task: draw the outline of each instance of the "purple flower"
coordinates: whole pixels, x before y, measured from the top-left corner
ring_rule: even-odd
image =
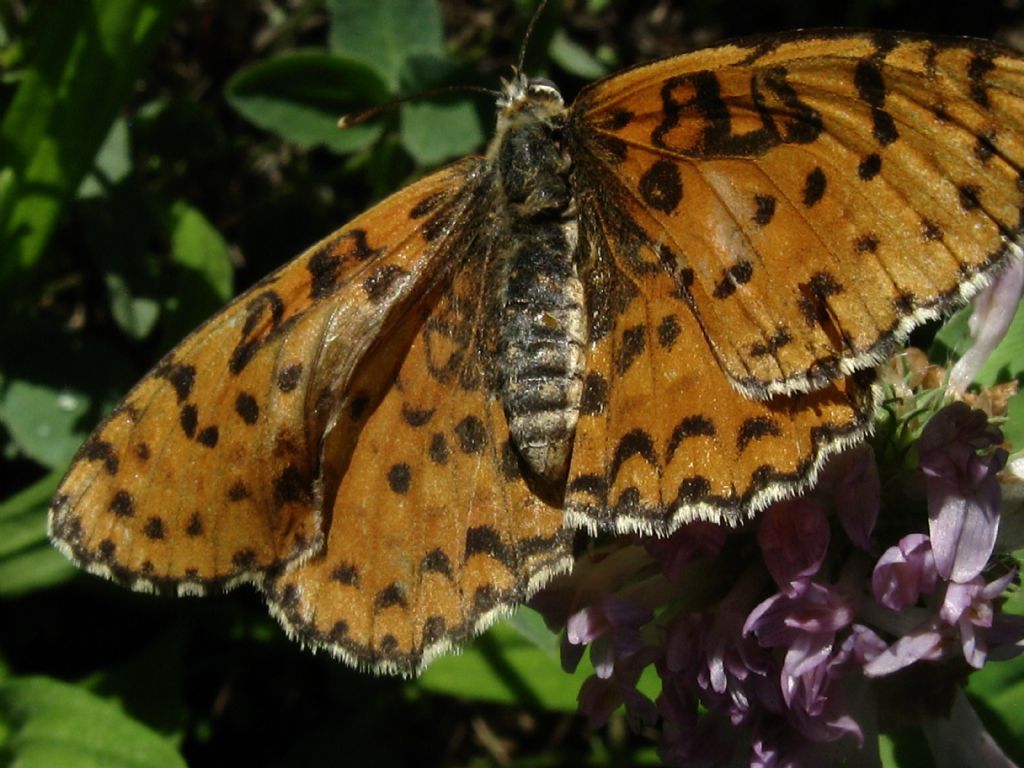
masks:
[[[621,705],[625,705],[627,718],[633,731],[638,731],[644,726],[651,726],[657,721],[658,712],[654,703],[636,688],[637,683],[644,668],[653,662],[659,650],[648,645],[633,654],[619,659],[609,677],[590,676],[583,684],[578,695],[579,711],[587,717],[590,727],[595,729],[604,725],[612,713]]]
[[[902,633],[895,642],[865,665],[865,673],[872,677],[891,674],[921,660],[937,660],[950,656],[958,646],[966,662],[977,669],[985,664],[990,643],[989,630],[995,626],[995,601],[1015,577],[1014,570],[987,584],[980,575],[967,583],[949,582],[937,613],[926,614],[923,620],[910,630]],[[1017,623],[1000,626],[991,639],[1003,645],[1016,646],[1024,637],[1024,627]]]
[[[1006,451],[998,447],[986,455],[977,453],[997,446],[1002,440],[1001,432],[988,424],[987,416],[961,402],[956,402],[938,412],[923,429],[919,445],[919,466],[925,477],[930,532],[936,567],[941,578],[965,583],[979,575],[991,556],[998,531],[1000,492],[996,475],[1008,460]]]
[[[562,661],[564,670],[571,671],[575,669],[585,646],[590,645],[591,659],[598,677],[606,679],[612,675],[616,659],[636,652],[642,646],[640,628],[653,619],[653,611],[629,599],[615,595],[606,595],[594,604],[587,606],[569,616],[566,625],[565,641],[562,647]]]
[[[972,666],[979,669],[984,665],[988,648],[986,631],[992,627],[994,612],[993,601],[999,597],[1016,575],[1016,571],[1012,571],[987,584],[979,575],[966,584],[956,583],[949,583],[939,614],[940,618],[951,626],[956,628],[965,660]]]
[[[665,539],[649,539],[645,545],[648,553],[661,563],[665,574],[675,582],[683,575],[683,569],[694,560],[707,557],[716,557],[727,539],[727,530],[724,526],[709,522],[697,520],[684,525],[671,536]]]
[[[830,533],[827,517],[821,506],[811,499],[801,498],[773,504],[766,510],[757,535],[764,560],[774,580],[781,590],[788,591],[791,583],[816,574],[821,565],[828,547]]]
[[[854,646],[837,643],[837,633],[849,626],[854,616],[855,600],[843,591],[832,586],[805,580],[793,583],[791,592],[777,594],[761,603],[748,617],[743,630],[745,634],[752,633],[763,647],[786,647],[779,683],[788,718],[804,735],[815,741],[830,741],[850,733],[860,740],[861,732],[856,722],[842,711],[841,684]]]
[[[839,454],[830,461],[822,479],[822,485],[830,488],[837,515],[847,535],[854,544],[863,550],[870,551],[871,547],[870,537],[878,518],[881,504],[881,483],[874,451],[870,445],[865,444]]]
[[[933,593],[938,578],[930,541],[926,534],[908,534],[896,545],[886,550],[876,564],[872,577],[872,588],[875,599],[878,603],[892,610],[898,611],[917,603],[921,596]]]
[[[973,311],[969,320],[969,326],[973,344],[960,358],[950,371],[948,389],[959,396],[965,392],[989,356],[1006,334],[1020,302],[1024,283],[1024,261],[1015,258],[1004,271],[985,289],[975,297]]]

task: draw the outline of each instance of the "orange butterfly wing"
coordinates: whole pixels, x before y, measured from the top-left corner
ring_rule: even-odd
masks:
[[[394,324],[400,310],[428,289],[445,251],[425,238],[446,239],[445,220],[463,214],[480,161],[467,160],[413,185],[364,214],[252,288],[180,344],[139,383],[78,452],[55,497],[50,520],[51,538],[70,558],[87,569],[140,589],[176,589],[180,592],[201,592],[205,586],[262,580],[266,574],[310,556],[323,545],[325,531],[322,438],[336,418],[337,400],[372,341]]]
[[[984,42],[836,32],[777,36],[696,52],[633,69],[585,89],[571,111],[582,187],[606,190],[593,204],[626,208],[639,230],[633,239],[653,245],[642,254],[623,248],[627,270],[635,279],[660,266],[673,272],[721,367],[746,396],[757,398],[820,387],[838,376],[876,364],[892,352],[914,326],[967,299],[1003,261],[1024,224],[1024,60],[1008,51]]]
[[[346,395],[355,428],[336,446],[329,465],[342,469],[323,554],[283,574],[274,584],[272,602],[291,631],[361,667],[406,674],[418,671],[434,657],[475,634],[528,597],[555,574],[571,569],[573,531],[564,527],[562,506],[535,496],[523,479],[500,402],[486,389],[481,344],[486,320],[483,281],[489,270],[474,265],[461,271],[450,285],[418,306],[361,366]],[[482,254],[487,254],[486,237],[477,239]]]
[[[501,309],[493,301],[511,236],[497,152],[453,166],[400,192],[266,279],[185,341],[136,387],[78,454],[54,501],[50,532],[63,551],[88,569],[142,589],[201,590],[247,580],[260,583],[276,616],[300,639],[375,671],[413,673],[452,644],[468,638],[571,564],[571,531],[562,525],[664,534],[697,517],[733,522],[809,484],[826,458],[867,433],[876,398],[869,368],[915,325],[969,296],[1016,247],[1024,204],[1024,69],[1020,57],[981,42],[932,42],[911,37],[834,33],[771,38],[689,54],[625,72],[587,88],[569,111],[565,131],[579,221],[578,265],[589,320],[582,399],[565,493],[536,482],[512,446],[495,376]],[[523,105],[510,96],[503,119]]]
[[[979,41],[936,41],[879,34],[826,33],[763,38],[654,62],[597,83],[583,91],[569,114],[589,293],[592,315],[587,387],[571,466],[567,500],[570,521],[592,528],[666,533],[695,517],[734,522],[812,482],[824,459],[867,433],[875,406],[869,370],[918,324],[970,296],[1011,254],[1018,256],[1024,196],[1024,61],[1009,52]]]
[[[627,270],[632,257],[624,255],[631,241],[622,237],[626,222],[598,218],[588,237],[592,277],[588,299],[597,305],[594,312],[614,318],[602,325],[593,324],[583,402],[571,466],[566,499],[567,517],[573,524],[593,529],[666,535],[685,522],[698,518],[737,525],[761,508],[808,485],[827,458],[867,434],[877,401],[870,373],[842,379],[812,393],[761,400],[749,399],[737,392],[719,365],[692,311],[680,298],[676,282],[662,269],[635,278]],[[584,206],[600,212],[597,201],[587,198]],[[643,259],[654,255],[645,247],[638,248]]]

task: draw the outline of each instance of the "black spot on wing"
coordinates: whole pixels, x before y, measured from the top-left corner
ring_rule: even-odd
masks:
[[[395,285],[408,275],[405,270],[393,264],[384,264],[377,269],[363,281],[363,288],[370,302],[376,304],[382,303],[392,292]]]
[[[983,164],[988,162],[998,151],[995,145],[996,132],[993,128],[976,136],[976,142],[974,150],[974,154]]]
[[[714,288],[713,295],[715,299],[723,299],[733,295],[738,285],[745,284],[751,280],[753,272],[753,268],[751,262],[742,260],[723,271],[723,274],[719,281]]]
[[[772,337],[766,341],[756,342],[751,345],[750,352],[751,356],[756,357],[762,357],[770,355],[789,344],[794,340],[789,330],[785,326],[780,326]]]
[[[585,376],[580,407],[580,413],[584,415],[595,415],[603,412],[607,404],[609,389],[607,380],[599,373],[592,371]]]
[[[400,584],[395,582],[380,590],[374,598],[374,610],[383,610],[394,607],[408,608],[408,606],[405,588]]]
[[[108,474],[115,475],[119,468],[119,460],[117,455],[110,443],[93,437],[84,445],[81,451],[81,457],[88,461],[102,461]]]
[[[410,467],[407,463],[396,463],[390,467],[387,476],[388,483],[391,490],[396,494],[403,495],[407,493],[409,489],[412,477],[412,471]]]
[[[439,465],[445,465],[449,457],[449,449],[444,435],[440,433],[436,433],[432,436],[430,445],[428,449],[428,455],[432,462]]]
[[[482,422],[478,417],[470,415],[462,419],[456,426],[454,430],[458,439],[460,449],[463,453],[470,454],[479,453],[487,443],[487,432]]]
[[[877,177],[881,170],[882,162],[881,158],[876,152],[863,158],[858,167],[858,177],[863,181],[869,181]]]
[[[309,504],[310,498],[310,485],[306,480],[299,468],[294,465],[288,465],[276,479],[274,485],[275,500],[278,506],[288,503],[296,502]]]
[[[646,345],[646,326],[638,325],[624,330],[620,345],[616,351],[615,367],[619,375],[624,374],[632,365],[636,358],[644,352]]]
[[[179,415],[179,423],[182,430],[187,437],[191,439],[195,436],[198,425],[198,412],[195,404],[187,404],[181,408]]]
[[[321,300],[335,291],[342,266],[342,260],[335,252],[335,244],[331,243],[326,245],[311,256],[306,266],[310,276],[310,298],[315,301]]]
[[[737,448],[740,452],[744,451],[751,441],[771,436],[777,436],[781,435],[781,429],[773,419],[767,416],[758,416],[746,419],[741,425],[737,434]]]
[[[980,195],[981,189],[979,185],[973,184],[960,184],[958,188],[959,202],[964,211],[974,211],[981,208]]]
[[[877,252],[879,244],[879,240],[878,236],[872,233],[867,233],[857,237],[854,242],[854,251],[858,254],[873,253]]]
[[[242,392],[237,395],[235,403],[235,410],[244,423],[249,425],[253,425],[257,422],[259,415],[259,407],[254,397],[250,394],[246,392]]]
[[[681,332],[681,328],[677,316],[672,314],[663,317],[658,326],[657,330],[658,342],[660,346],[665,349],[671,349]]]
[[[435,409],[415,409],[403,402],[401,413],[404,421],[410,426],[416,428],[420,427],[428,423],[434,414]]]
[[[166,533],[165,525],[161,517],[153,516],[147,520],[143,528],[144,535],[151,540],[164,540]]]
[[[130,493],[124,490],[118,490],[114,495],[108,507],[108,508],[115,516],[125,518],[134,516],[134,498]]]
[[[453,577],[453,570],[451,560],[441,548],[435,548],[422,558],[420,565],[420,573],[437,573],[445,576],[450,579]]]
[[[416,220],[424,217],[436,210],[442,201],[447,197],[447,193],[443,190],[438,190],[430,193],[420,200],[416,204],[410,211],[410,219]]]
[[[496,529],[490,526],[482,525],[467,529],[465,540],[464,559],[467,560],[475,554],[484,554],[496,560],[511,569],[514,564],[513,554],[502,541]]]
[[[815,167],[806,175],[803,193],[803,205],[808,208],[813,206],[821,200],[825,193],[827,185],[827,179],[823,170],[819,167]]]
[[[989,54],[976,53],[968,64],[967,72],[971,99],[980,106],[986,109],[990,107],[987,89],[986,76],[996,67]]]
[[[776,196],[765,194],[759,194],[755,196],[755,210],[753,218],[755,224],[761,227],[767,226],[773,219],[776,211],[777,201]]]
[[[923,218],[921,222],[921,232],[923,240],[928,242],[941,240],[943,236],[943,231],[939,225],[927,218]]]
[[[657,466],[658,461],[651,437],[647,432],[641,429],[634,429],[623,436],[617,444],[609,471],[609,484],[614,482],[623,464],[632,457],[639,455],[650,465]]]
[[[683,197],[683,182],[677,165],[671,161],[662,159],[654,163],[641,177],[639,183],[639,192],[645,203],[656,210],[666,213],[671,213],[677,208]]]
[[[718,433],[712,420],[706,416],[699,414],[686,417],[675,426],[666,447],[666,460],[671,461],[675,452],[684,439],[694,437],[713,437]]]
[[[330,579],[335,582],[345,586],[353,586],[358,587],[360,583],[359,572],[357,566],[349,562],[340,562],[332,571],[330,575]]]
[[[219,429],[215,426],[209,426],[200,431],[196,439],[198,443],[208,448],[215,448],[219,439]]]
[[[249,498],[250,493],[247,487],[243,482],[239,480],[234,483],[229,489],[227,494],[230,501],[237,502]]]
[[[175,391],[178,403],[180,404],[189,398],[195,383],[196,371],[195,366],[170,362],[162,363],[155,369],[154,374],[170,383]]]
[[[303,366],[301,363],[296,363],[280,369],[277,375],[277,385],[279,390],[286,393],[294,390],[298,384],[302,374]]]

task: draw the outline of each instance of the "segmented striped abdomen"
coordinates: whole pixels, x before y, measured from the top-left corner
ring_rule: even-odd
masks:
[[[512,251],[508,256],[499,360],[500,394],[508,418],[511,437],[520,454],[536,474],[550,482],[556,482],[565,477],[580,406],[583,385],[584,349],[587,337],[583,289],[576,270],[574,254],[576,246],[577,223],[573,220],[536,222],[512,240]]]

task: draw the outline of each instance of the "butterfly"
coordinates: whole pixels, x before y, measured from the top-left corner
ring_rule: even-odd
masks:
[[[759,37],[638,66],[591,84],[567,107],[554,84],[515,73],[498,100],[497,130],[484,156],[462,159],[391,196],[252,287],[174,348],[125,398],[80,449],[53,500],[49,529],[56,546],[85,569],[139,590],[193,595],[253,582],[290,635],[362,669],[408,675],[475,634],[572,566],[574,531],[667,535],[695,518],[739,525],[768,504],[806,489],[828,457],[866,437],[878,402],[872,368],[894,351],[914,327],[964,302],[1020,251],[1024,204],[1024,57],[986,41],[827,30]]]

